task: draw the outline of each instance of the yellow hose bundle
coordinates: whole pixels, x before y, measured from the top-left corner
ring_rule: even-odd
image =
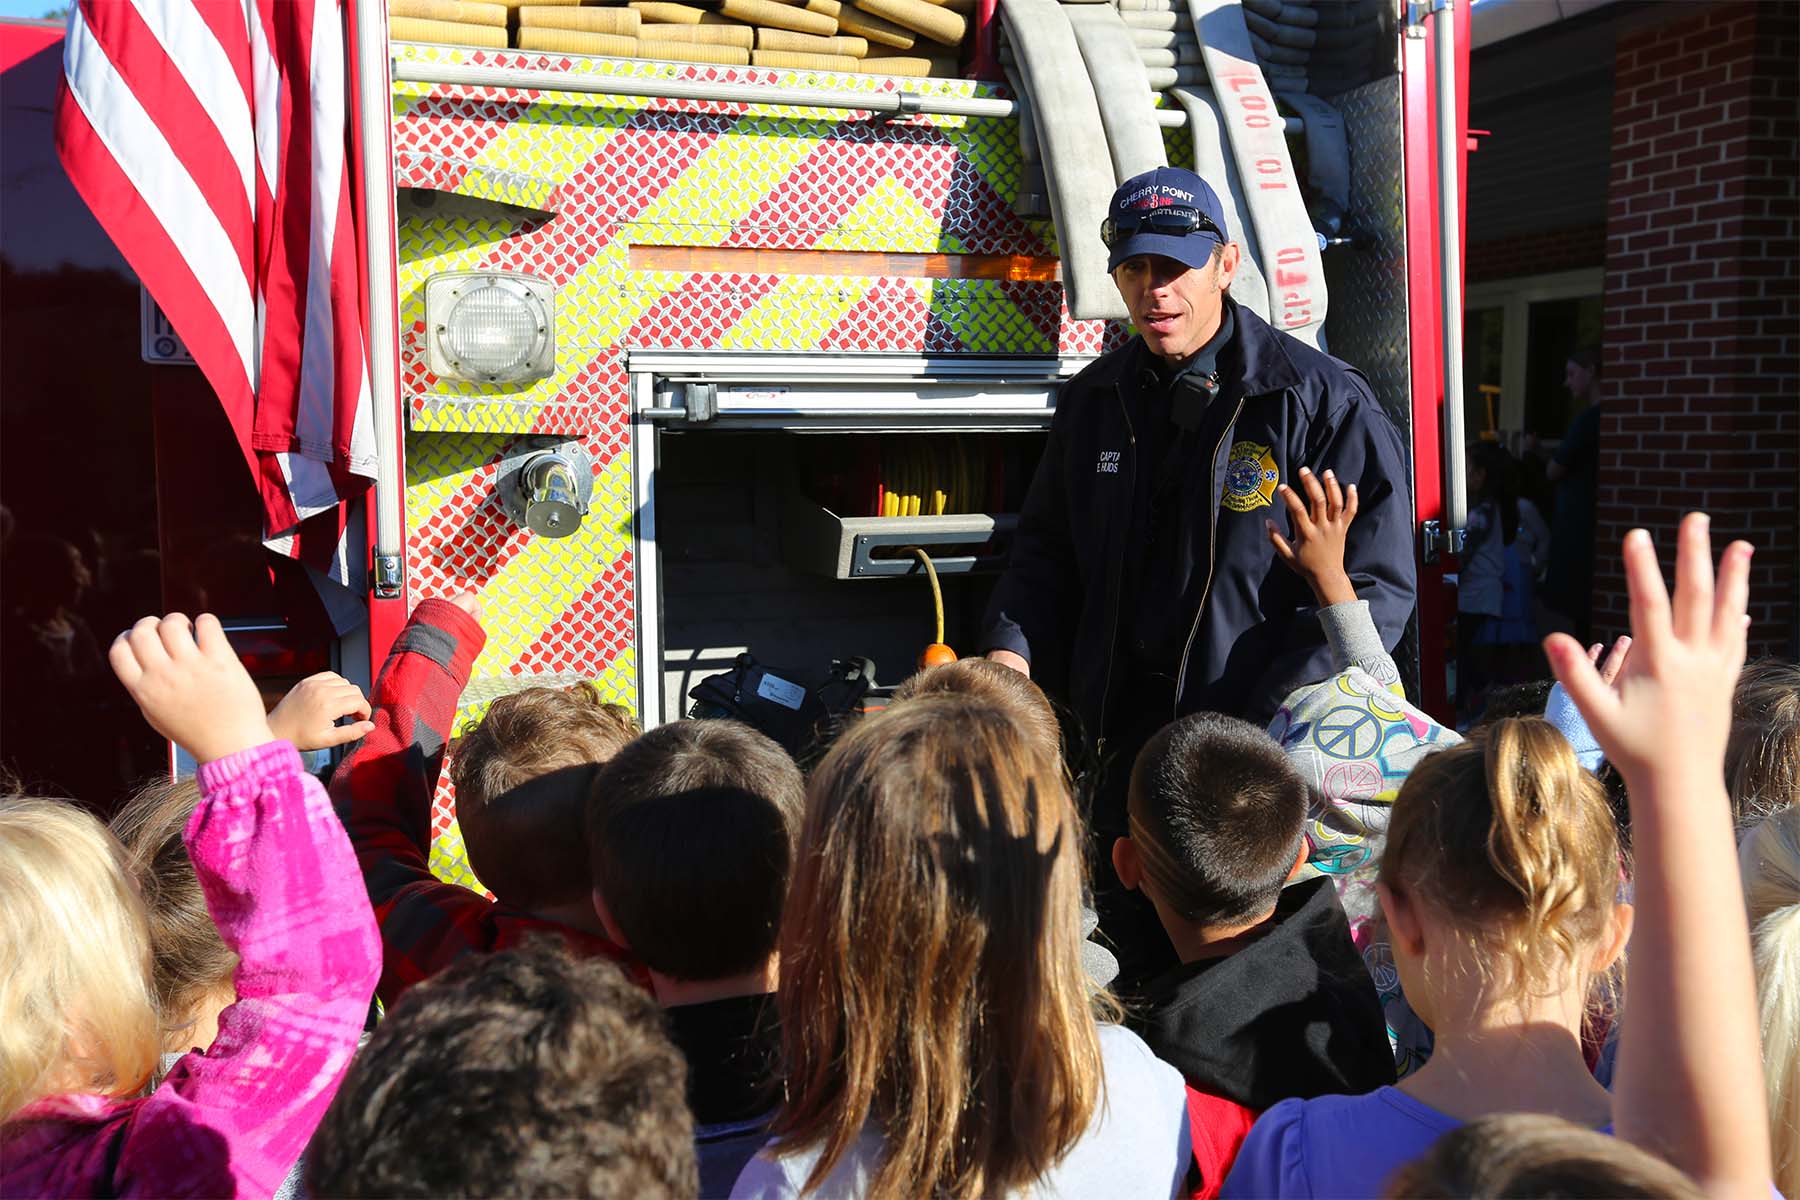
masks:
[[[389,22],[391,40],[498,48],[507,47],[506,32],[504,26],[482,25],[459,22],[401,17],[392,17]]]
[[[886,517],[934,516],[982,510],[987,501],[987,481],[985,460],[978,452],[972,451],[961,437],[897,438],[882,447],[877,473],[879,504],[873,515]]]
[[[865,12],[892,22],[943,44],[952,46],[959,45],[967,31],[968,21],[961,15],[922,0],[855,0],[855,6]]]
[[[583,0],[494,0],[510,9],[517,9],[527,5],[541,7],[547,6],[574,7],[581,4]]]
[[[952,58],[943,58],[895,55],[886,57],[871,57],[859,60],[859,71],[864,74],[885,75],[907,78],[923,78],[927,77],[956,78],[960,73],[960,65]]]
[[[840,0],[806,0],[797,6],[807,11],[829,17],[835,21],[839,18],[843,7]]]
[[[852,56],[817,54],[759,49],[751,52],[751,65],[766,68],[835,71],[853,73],[858,70],[858,60]]]
[[[655,37],[659,41],[703,44],[736,47],[747,52],[754,47],[756,31],[750,27],[714,18],[718,23],[706,20],[697,25],[658,25],[654,27]],[[707,13],[710,19],[714,14]]]
[[[637,56],[637,40],[631,37],[556,28],[520,28],[518,32],[518,49],[559,52],[608,57],[630,58]]]
[[[750,64],[751,52],[740,47],[707,43],[654,40],[648,36],[637,41],[637,57],[647,59],[740,66]],[[647,27],[646,34],[654,33],[657,27]]]
[[[390,0],[389,17],[397,17],[457,22],[481,25],[506,26],[508,10],[504,4],[479,2],[479,0]]]
[[[756,49],[791,53],[844,56],[860,59],[868,53],[868,42],[860,37],[843,36],[823,37],[776,29],[761,29],[756,32]]]
[[[633,9],[620,7],[590,7],[544,6],[533,4],[517,9],[520,28],[551,28],[628,37],[637,35],[642,16]],[[397,4],[406,0],[391,0]]]
[[[666,0],[632,0],[628,7],[639,12],[644,23],[698,24],[705,10]]]
[[[724,16],[734,18],[756,26],[788,30],[822,36],[832,36],[838,32],[838,22],[832,18],[791,5],[778,3],[773,0],[724,0],[719,10]]]
[[[911,49],[916,44],[917,36],[913,31],[862,10],[853,3],[843,8],[836,22],[837,29],[843,33],[862,37],[871,43],[906,50]]]

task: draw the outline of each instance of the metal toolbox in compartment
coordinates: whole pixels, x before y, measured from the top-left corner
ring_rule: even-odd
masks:
[[[1006,561],[1005,546],[1018,523],[1016,514],[973,513],[904,517],[844,517],[796,492],[787,497],[783,511],[782,540],[784,557],[795,569],[839,579],[861,579],[924,574],[918,558],[899,551],[912,545],[925,548],[938,572],[944,575],[999,571]],[[966,549],[966,553],[942,553],[945,548]]]

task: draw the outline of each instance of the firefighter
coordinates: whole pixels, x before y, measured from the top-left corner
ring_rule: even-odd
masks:
[[[1306,468],[1357,488],[1361,505],[1345,550],[1346,568],[1391,650],[1415,605],[1408,461],[1400,436],[1357,370],[1275,329],[1227,293],[1241,258],[1214,190],[1189,170],[1159,168],[1128,180],[1114,193],[1100,237],[1138,334],[1063,385],[1044,453],[1024,504],[1009,564],[990,601],[981,649],[991,658],[1032,675],[1069,704],[1085,738],[1092,826],[1102,847],[1125,831],[1125,789],[1134,756],[1153,732],[1180,715],[1212,709],[1266,724],[1290,689],[1331,675],[1333,667],[1306,585],[1276,560],[1267,532],[1288,533],[1286,513],[1275,492]],[[1120,945],[1125,984],[1137,965],[1116,913],[1108,922],[1109,855],[1092,855],[1103,925]]]

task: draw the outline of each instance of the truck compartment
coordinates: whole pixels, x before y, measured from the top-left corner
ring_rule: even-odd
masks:
[[[946,565],[940,569],[946,641],[961,654],[972,654],[1012,521],[1043,445],[1043,432],[963,435],[969,444],[1003,463],[1006,477],[982,498],[1002,501],[973,513],[884,518],[864,516],[851,493],[875,443],[903,441],[907,435],[802,433],[790,431],[701,430],[660,433],[654,487],[661,630],[662,707],[665,720],[688,710],[687,691],[706,676],[729,669],[742,651],[805,680],[822,676],[833,658],[864,657],[875,661],[879,685],[894,685],[913,672],[917,656],[935,637],[932,591],[922,565],[900,547],[917,544]],[[882,570],[841,577],[835,569],[846,523],[852,537],[875,528],[893,537],[869,553]],[[1002,529],[984,541],[942,541],[945,525],[976,525],[988,518]]]

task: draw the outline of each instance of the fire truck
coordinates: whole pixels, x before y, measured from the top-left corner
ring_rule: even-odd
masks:
[[[883,75],[879,59],[850,67],[688,62],[390,38],[382,0],[356,0],[374,396],[380,475],[366,503],[366,617],[341,634],[320,617],[304,582],[262,555],[253,493],[216,464],[236,459],[204,384],[148,298],[111,405],[150,405],[164,603],[218,612],[270,685],[328,666],[366,684],[418,600],[478,588],[489,634],[458,718],[519,687],[588,681],[652,725],[685,715],[691,688],[748,652],[767,665],[822,669],[834,655],[866,657],[888,684],[907,675],[933,636],[970,651],[1062,382],[1130,334],[1096,234],[1117,181],[1161,163],[1198,169],[1219,191],[1250,265],[1232,293],[1274,323],[1359,367],[1411,446],[1419,554],[1419,612],[1400,654],[1409,689],[1430,709],[1445,709],[1446,571],[1462,524],[1460,227],[1470,10],[1449,0],[1119,0],[1115,3],[984,0],[965,6],[961,57],[939,74]],[[55,27],[11,24],[5,33],[8,119],[52,74]],[[439,873],[471,882],[443,794],[435,822]]]

